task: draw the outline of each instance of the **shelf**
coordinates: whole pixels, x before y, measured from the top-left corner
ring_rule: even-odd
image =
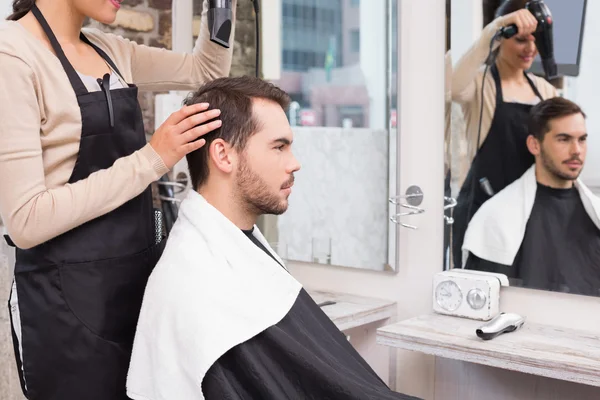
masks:
[[[319,304],[326,302],[334,302],[334,304],[326,305],[321,307],[325,313],[336,325],[342,331],[365,325],[390,318],[396,315],[396,302],[383,300],[338,293],[334,293],[319,291],[309,291],[308,292],[315,301]]]
[[[600,387],[600,332],[593,333],[525,322],[524,326],[518,331],[501,335],[489,341],[483,341],[476,336],[475,331],[484,322],[454,317],[433,314],[421,316],[377,329],[377,343],[389,346],[425,353],[445,358],[458,360],[567,381]]]

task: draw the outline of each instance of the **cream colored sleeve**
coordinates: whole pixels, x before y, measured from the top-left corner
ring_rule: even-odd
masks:
[[[40,137],[40,122],[41,118],[36,79],[30,67],[21,59],[0,53],[0,64],[4,73],[0,74],[0,157],[0,214],[10,236],[18,247],[26,249],[42,243],[86,222],[113,210],[139,194],[151,183],[168,171],[160,157],[149,145],[127,157],[117,160],[112,167],[94,173],[80,181],[55,188],[46,187]]]
[[[233,0],[232,4],[233,14],[233,22],[230,40],[230,48],[228,49],[210,41],[207,18],[208,0],[204,0],[198,39],[191,54],[174,52],[169,50],[140,45],[132,41],[118,37],[122,46],[128,46],[125,50],[131,54],[131,62],[133,82],[142,89],[149,90],[192,90],[197,89],[199,85],[216,78],[229,76],[232,60],[232,53],[235,30],[236,6],[237,0]]]
[[[489,24],[484,28],[480,37],[457,62],[452,71],[452,97],[453,101],[463,104],[474,100],[476,96],[476,78],[482,66],[485,62],[490,52],[490,45],[493,38],[496,33],[501,27],[501,19],[496,19]],[[499,41],[492,45],[492,51],[499,47]]]

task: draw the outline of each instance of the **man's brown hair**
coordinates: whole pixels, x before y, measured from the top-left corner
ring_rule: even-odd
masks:
[[[184,101],[185,106],[200,103],[209,103],[209,109],[218,109],[222,112],[218,118],[222,121],[221,127],[203,136],[206,141],[204,146],[186,156],[193,188],[197,189],[207,181],[209,173],[208,162],[208,150],[211,142],[219,137],[234,147],[237,151],[242,151],[251,135],[261,128],[252,112],[252,99],[262,99],[277,103],[285,112],[289,106],[290,98],[284,91],[272,84],[261,79],[249,76],[230,78],[220,78],[206,83]]]
[[[576,114],[582,114],[585,119],[586,115],[578,105],[571,101],[562,97],[553,97],[540,102],[531,109],[529,120],[529,134],[532,135],[541,142],[550,130],[550,124],[552,120]]]

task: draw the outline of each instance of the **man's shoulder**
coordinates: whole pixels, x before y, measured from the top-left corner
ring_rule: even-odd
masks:
[[[521,178],[508,185],[489,199],[483,203],[477,212],[474,217],[478,214],[484,214],[487,219],[502,219],[504,214],[511,213],[511,208],[515,207],[515,202],[521,197],[520,193],[521,193],[523,183]]]
[[[201,240],[195,232],[191,230],[181,229],[181,221],[179,219],[174,225],[166,242],[165,247],[150,277],[149,287],[163,292],[172,290],[173,286],[180,287],[184,287],[191,284],[192,285],[204,275],[207,268],[211,268],[216,262],[215,258],[209,250],[205,242]],[[152,287],[156,284],[156,288]]]

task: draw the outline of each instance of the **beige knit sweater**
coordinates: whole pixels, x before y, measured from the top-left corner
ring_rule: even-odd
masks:
[[[12,239],[19,248],[30,248],[113,210],[139,194],[168,170],[160,157],[149,144],[133,154],[116,161],[112,167],[91,174],[88,178],[72,184],[67,183],[74,167],[78,152],[81,132],[81,117],[75,94],[57,57],[18,22],[3,20],[0,24],[0,215]],[[233,50],[220,47],[209,40],[206,12],[208,4],[205,0],[199,37],[192,54],[179,54],[171,51],[144,46],[115,35],[92,29],[83,30],[87,37],[106,52],[115,63],[126,80],[139,86],[140,90],[194,90],[208,80],[229,75]]]

